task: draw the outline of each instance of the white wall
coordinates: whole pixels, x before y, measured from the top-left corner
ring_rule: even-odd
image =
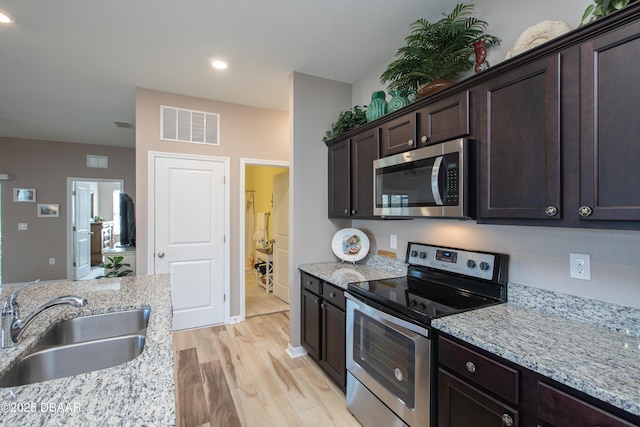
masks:
[[[404,259],[407,241],[414,241],[501,252],[510,254],[510,282],[577,295],[634,307],[640,308],[640,266],[636,258],[640,250],[640,231],[583,230],[533,227],[477,225],[473,220],[465,222],[444,220],[417,219],[410,221],[353,221],[353,227],[364,228],[374,241],[377,249],[389,250],[389,234],[398,234],[397,258]],[[544,20],[564,20],[574,28],[578,26],[585,8],[591,2],[582,0],[523,2],[500,0],[490,0],[476,3],[474,16],[489,22],[489,32],[501,38],[501,47],[490,51],[488,58],[492,65],[499,63],[511,48],[520,34],[531,25]],[[387,66],[383,64],[353,85],[353,104],[367,104],[373,91],[380,90],[379,76]],[[592,281],[569,279],[569,252],[587,253],[591,255],[592,271]]]
[[[339,112],[351,108],[351,86],[349,85],[294,72],[291,78],[291,96],[290,107],[292,128],[291,129],[290,185],[292,213],[290,227],[291,243],[290,251],[291,281],[290,307],[291,347],[300,347],[300,274],[296,267],[301,264],[335,260],[331,247],[331,240],[336,231],[348,225],[348,221],[332,221],[327,218],[328,206],[328,193],[327,148],[322,139],[330,124],[336,120]]]

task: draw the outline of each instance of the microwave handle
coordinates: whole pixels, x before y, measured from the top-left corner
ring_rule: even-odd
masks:
[[[435,158],[434,164],[432,169],[431,178],[431,187],[434,200],[435,204],[440,206],[443,205],[442,198],[440,193],[439,184],[439,179],[440,171],[443,159],[443,156],[438,156],[440,157]]]

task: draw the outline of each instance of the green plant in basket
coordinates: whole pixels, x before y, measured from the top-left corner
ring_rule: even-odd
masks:
[[[432,23],[425,19],[419,19],[411,25],[411,34],[405,38],[406,46],[400,48],[396,55],[397,59],[390,64],[381,76],[380,80],[382,84],[389,82],[389,89],[402,90],[419,90],[420,86],[435,80],[453,80],[461,74],[473,68],[475,56],[473,43],[477,41],[484,41],[487,48],[500,44],[501,39],[486,33],[487,22],[471,16],[474,4],[458,4],[452,12],[437,22]]]

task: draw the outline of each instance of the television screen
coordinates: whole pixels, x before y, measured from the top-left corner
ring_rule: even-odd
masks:
[[[120,245],[125,246],[136,247],[136,233],[134,209],[134,203],[131,197],[124,193],[120,193]]]

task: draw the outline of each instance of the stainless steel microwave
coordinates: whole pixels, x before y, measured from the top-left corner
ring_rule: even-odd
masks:
[[[468,193],[468,140],[461,138],[382,158],[374,161],[374,214],[381,216],[418,217],[469,218]]]

